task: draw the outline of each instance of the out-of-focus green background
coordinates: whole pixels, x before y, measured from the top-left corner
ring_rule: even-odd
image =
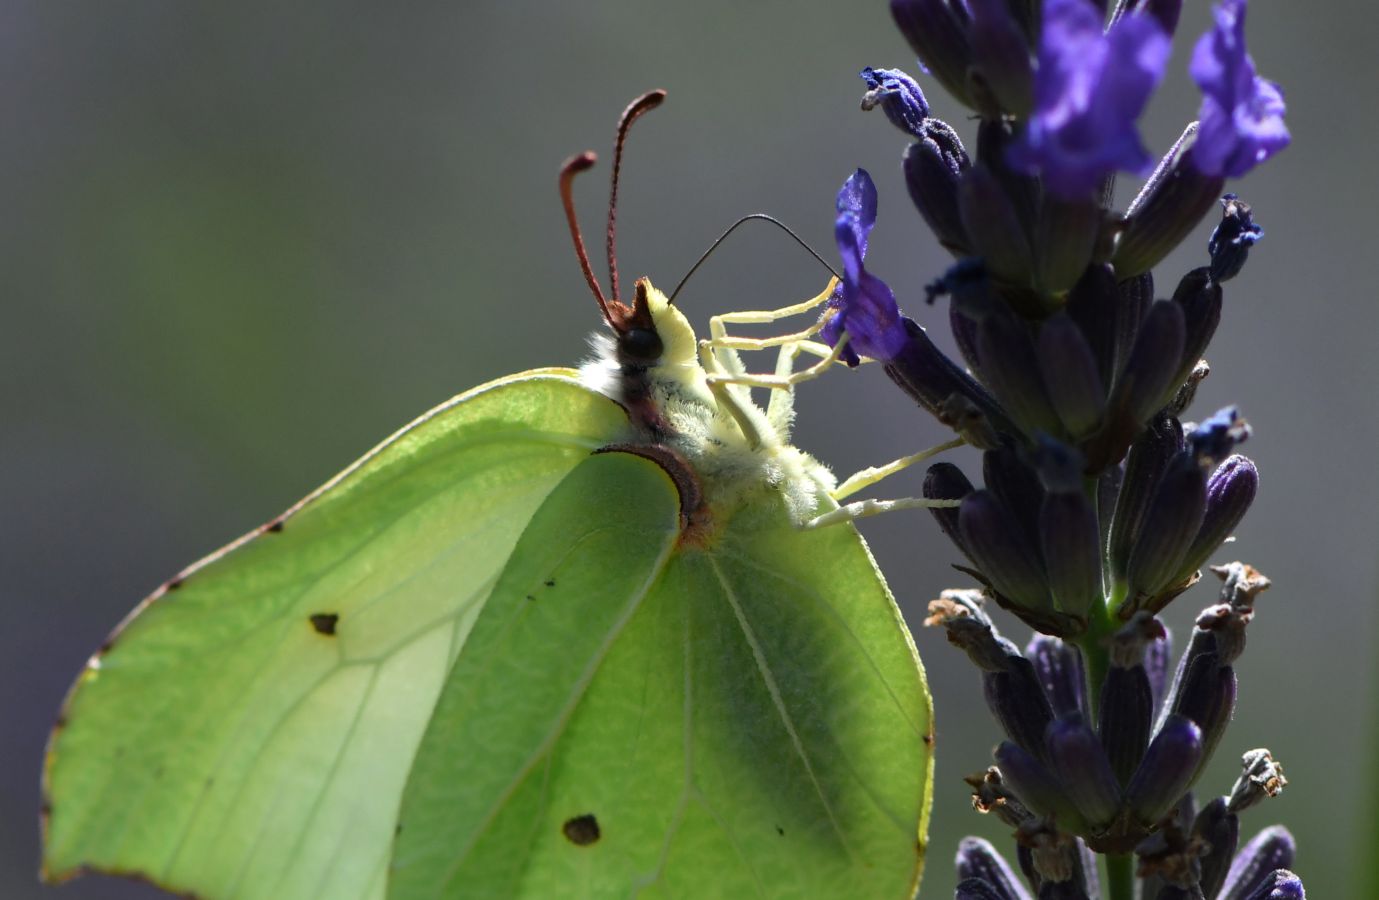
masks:
[[[883,2],[572,2],[249,4],[7,2],[0,14],[0,699],[0,897],[153,897],[146,887],[93,878],[56,891],[36,884],[38,780],[45,735],[68,682],[103,636],[142,595],[191,560],[275,514],[413,415],[476,382],[533,366],[578,362],[598,318],[573,261],[554,188],[558,162],[586,146],[607,153],[614,118],[628,98],[652,86],[670,89],[670,102],[637,127],[625,169],[620,246],[625,278],[646,272],[669,288],[717,232],[742,213],[767,210],[790,222],[831,257],[833,193],[855,165],[872,170],[883,196],[869,262],[946,347],[945,315],[920,303],[921,287],[948,263],[907,201],[897,167],[904,140],[880,115],[858,112],[862,64],[914,66]],[[1373,11],[1355,0],[1322,4],[1255,3],[1249,33],[1260,69],[1286,86],[1295,146],[1238,186],[1269,233],[1228,296],[1197,414],[1237,401],[1258,430],[1248,449],[1263,471],[1263,494],[1229,551],[1272,575],[1243,660],[1238,716],[1203,787],[1226,791],[1240,750],[1267,745],[1285,762],[1291,785],[1281,798],[1248,815],[1247,829],[1285,820],[1302,843],[1297,865],[1315,897],[1340,896],[1357,849],[1351,829],[1372,812],[1367,772],[1376,566],[1376,300],[1365,266],[1373,260]],[[999,823],[972,813],[960,776],[984,768],[996,738],[971,667],[934,632],[918,633],[939,715],[937,803],[925,897],[951,897],[955,841],[969,831],[1006,843]],[[943,435],[877,372],[839,373],[802,390],[798,442],[845,472],[932,444]],[[704,268],[679,301],[702,330],[710,313],[800,300],[822,287],[822,271],[779,233],[748,227]],[[913,624],[940,588],[965,583],[948,565],[957,555],[922,512],[871,520],[864,528]],[[1147,141],[1165,149],[1199,102],[1184,70],[1207,7],[1189,3],[1168,80],[1145,120]],[[1161,293],[1204,258],[1206,227],[1158,271]],[[607,169],[578,185],[585,222],[597,233]],[[1206,585],[1178,600],[1168,616],[1181,635],[1212,593]],[[934,110],[970,135],[964,115],[935,88]],[[916,492],[918,474],[886,491]]]

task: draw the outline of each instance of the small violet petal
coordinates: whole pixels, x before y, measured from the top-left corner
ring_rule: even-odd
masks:
[[[854,365],[858,353],[884,362],[896,357],[904,347],[908,338],[894,295],[882,280],[865,271],[863,266],[869,234],[875,223],[877,211],[877,191],[866,170],[859,169],[844,184],[838,195],[835,234],[844,271],[842,282],[829,304],[837,310],[823,329],[822,338],[835,347],[844,330],[849,335],[849,343],[842,358]]]

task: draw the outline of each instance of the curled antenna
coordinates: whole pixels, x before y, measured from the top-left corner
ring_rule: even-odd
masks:
[[[620,298],[619,281],[615,249],[616,227],[616,213],[620,168],[624,145],[631,126],[642,114],[660,105],[667,97],[666,91],[658,89],[648,92],[633,100],[623,112],[619,120],[615,142],[607,223],[606,243],[608,264],[610,275],[611,299],[617,302]]]
[[[599,283],[592,270],[578,222],[572,196],[572,183],[575,175],[590,168],[595,164],[597,157],[593,152],[586,151],[567,160],[561,167],[559,179],[559,188],[563,206],[579,263],[588,284],[606,320],[611,324],[613,319],[609,306]]]
[[[726,229],[709,247],[682,278],[670,295],[669,302],[674,303],[676,297],[688,280],[729,235],[740,226],[750,221],[759,219],[772,223],[791,237],[836,278],[842,277],[833,267],[799,235],[779,220],[765,213],[755,213],[744,216]]]

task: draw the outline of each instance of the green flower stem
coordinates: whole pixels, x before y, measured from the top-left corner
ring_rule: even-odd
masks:
[[[1110,854],[1105,857],[1106,861],[1108,892],[1109,900],[1134,900],[1135,875],[1134,856],[1130,854]]]

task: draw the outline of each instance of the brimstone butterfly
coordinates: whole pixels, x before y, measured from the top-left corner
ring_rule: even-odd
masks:
[[[638,280],[631,305],[620,302],[610,234],[611,300],[603,297],[575,226],[569,184],[594,158],[588,153],[566,164],[561,189],[582,265],[612,333],[582,370],[545,368],[500,379],[462,394],[419,418],[272,522],[186,569],[140,605],[80,674],[53,733],[46,766],[45,875],[61,880],[85,868],[141,876],[172,890],[212,898],[313,898],[747,896],[907,898],[922,867],[931,769],[930,703],[912,641],[867,548],[851,524],[802,527],[835,508],[829,471],[788,442],[792,395],[779,389],[765,410],[754,403],[738,356],[720,343],[701,350],[686,319],[646,279]],[[630,122],[664,96],[657,91],[630,105],[619,126],[618,155]],[[775,378],[784,385],[799,343],[785,343]]]

